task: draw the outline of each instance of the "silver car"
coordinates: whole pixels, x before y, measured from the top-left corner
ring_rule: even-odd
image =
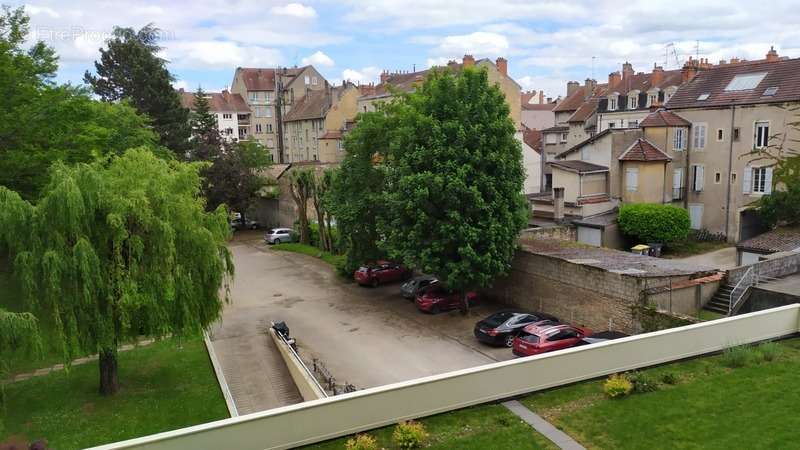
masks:
[[[265,234],[264,238],[265,242],[269,244],[273,244],[288,243],[293,241],[293,230],[290,228],[275,228],[273,229],[269,229]]]

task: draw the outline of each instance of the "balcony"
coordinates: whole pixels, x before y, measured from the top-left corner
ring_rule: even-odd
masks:
[[[239,125],[249,125],[250,123],[250,115],[248,114],[240,114],[236,116],[238,117],[237,118]]]

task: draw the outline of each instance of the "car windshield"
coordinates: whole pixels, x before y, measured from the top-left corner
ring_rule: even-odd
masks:
[[[276,229],[269,229],[267,232],[267,234],[277,234],[278,232],[278,230]]]
[[[539,342],[539,338],[537,335],[525,333],[520,333],[519,338],[523,341],[529,343],[537,343]]]
[[[491,315],[482,321],[487,325],[495,327],[500,325],[504,323],[509,319],[514,316],[514,312],[502,312]]]
[[[372,269],[369,267],[363,266],[358,269],[358,272],[368,272]]]

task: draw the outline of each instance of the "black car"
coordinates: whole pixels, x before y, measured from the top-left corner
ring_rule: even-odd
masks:
[[[616,331],[605,331],[601,332],[595,333],[588,337],[584,338],[574,346],[581,346],[588,345],[596,343],[603,342],[629,336],[628,334]]]
[[[474,334],[479,341],[492,345],[509,347],[513,347],[513,340],[522,329],[526,326],[535,323],[544,324],[558,324],[561,322],[555,317],[548,314],[537,312],[532,313],[520,311],[501,311],[490,316],[476,323],[474,330]]]
[[[436,277],[428,275],[422,275],[414,278],[402,284],[400,290],[403,297],[410,300],[414,300],[419,292],[438,282]]]

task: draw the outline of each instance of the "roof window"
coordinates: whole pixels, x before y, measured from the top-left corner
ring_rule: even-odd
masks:
[[[770,96],[774,96],[778,91],[778,87],[770,87],[766,89],[762,95],[762,96],[766,97]]]
[[[699,101],[703,101],[706,100],[710,97],[710,93],[704,93],[697,97],[698,102]]]
[[[767,73],[765,72],[758,72],[760,73],[741,74],[734,77],[724,90],[727,91],[738,91],[755,89],[762,80],[763,80]]]

